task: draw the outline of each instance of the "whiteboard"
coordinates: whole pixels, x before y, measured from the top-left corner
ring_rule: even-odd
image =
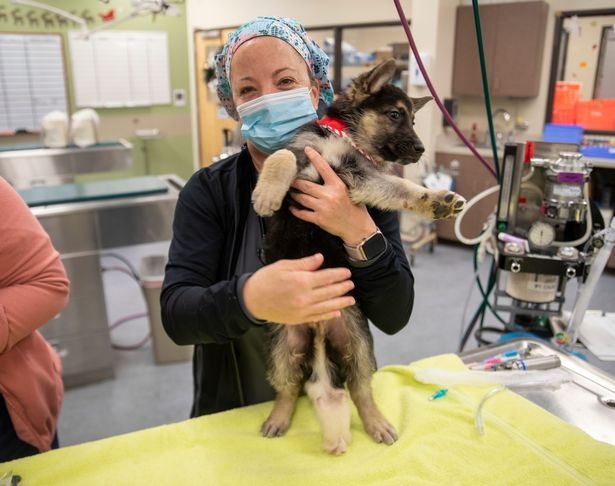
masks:
[[[142,106],[171,103],[171,94],[167,32],[153,32],[119,31],[99,32],[84,40],[80,32],[74,31],[69,33],[69,41],[76,106],[81,107],[103,107],[108,108]]]
[[[57,34],[0,34],[0,133],[11,134],[18,130],[39,131],[41,126],[41,118],[50,111],[57,110],[69,113],[66,91],[65,71],[61,36]]]

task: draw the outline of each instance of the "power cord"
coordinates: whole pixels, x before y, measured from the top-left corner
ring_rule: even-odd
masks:
[[[125,274],[141,288],[141,280],[132,264],[124,257],[115,253],[106,253],[100,256],[114,258],[122,262],[127,267],[116,266],[102,267],[101,270],[103,273],[108,272],[117,272]],[[144,346],[151,339],[151,330],[149,330],[146,336],[135,344],[126,345],[116,343],[111,340],[111,347],[116,350],[124,351],[137,350]],[[148,318],[149,316],[148,311],[129,315],[121,318],[116,321],[109,326],[109,332],[128,322],[143,318]]]

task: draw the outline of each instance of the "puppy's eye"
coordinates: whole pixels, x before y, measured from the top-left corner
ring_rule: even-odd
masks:
[[[396,110],[391,110],[388,114],[389,118],[394,121],[397,121],[401,119],[402,118],[402,114],[400,111]]]

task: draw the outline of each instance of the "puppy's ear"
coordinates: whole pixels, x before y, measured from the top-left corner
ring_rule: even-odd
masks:
[[[434,99],[430,96],[424,96],[426,97],[416,98],[411,98],[413,108],[414,112],[418,111],[421,108],[428,102]]]
[[[367,73],[367,91],[369,94],[373,94],[377,92],[385,85],[391,82],[395,74],[396,67],[396,63],[394,59],[388,59],[375,67]]]
[[[372,94],[377,93],[382,87],[391,82],[395,74],[396,67],[396,63],[394,59],[389,59],[379,64],[369,71],[358,76],[348,88],[346,94],[349,100],[355,103],[360,103]]]

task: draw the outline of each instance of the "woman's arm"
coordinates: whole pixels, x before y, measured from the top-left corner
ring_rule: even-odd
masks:
[[[242,310],[236,293],[241,277],[221,278],[225,271],[225,252],[231,244],[232,222],[224,220],[226,215],[221,213],[225,196],[221,188],[206,171],[200,171],[190,179],[180,193],[174,216],[173,232],[161,295],[161,312],[163,325],[167,333],[177,344],[222,343],[231,341],[241,336],[254,324]]]
[[[387,334],[394,334],[403,328],[408,322],[412,312],[414,300],[414,279],[400,238],[398,213],[375,210],[369,210],[376,224],[387,240],[387,248],[383,254],[374,261],[366,265],[356,266],[351,263],[351,269],[355,286],[354,294],[361,308],[374,325]]]
[[[20,196],[4,179],[0,178],[0,206],[3,215],[0,219],[0,284],[0,354],[8,351],[20,341],[55,316],[66,304],[69,291],[69,283],[58,253],[53,247],[48,236]]]

